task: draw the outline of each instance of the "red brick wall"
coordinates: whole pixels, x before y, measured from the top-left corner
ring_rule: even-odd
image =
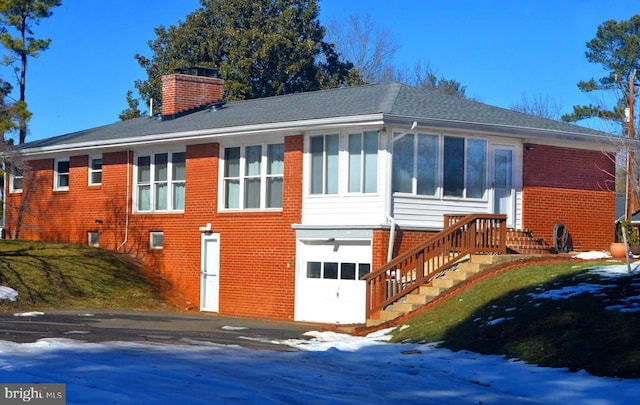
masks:
[[[544,238],[551,246],[553,242],[553,226],[560,221],[566,225],[571,244],[577,250],[605,250],[614,239],[615,201],[614,180],[611,175],[615,170],[615,163],[610,156],[602,152],[555,147],[536,144],[524,149],[523,172],[523,228],[532,230],[535,236]]]
[[[294,304],[296,240],[292,224],[300,222],[302,202],[302,136],[290,136],[285,139],[285,167],[282,212],[218,212],[218,161],[220,150],[218,143],[187,146],[185,213],[181,214],[135,214],[129,211],[129,222],[126,228],[127,202],[131,204],[133,165],[133,153],[127,158],[127,152],[103,154],[103,183],[98,186],[88,186],[88,155],[74,156],[70,159],[70,191],[53,192],[53,159],[31,161],[32,170],[24,179],[37,185],[38,193],[9,194],[7,200],[7,224],[14,223],[21,200],[31,194],[20,237],[24,239],[67,242],[87,244],[87,231],[100,231],[100,246],[139,257],[152,266],[181,291],[195,308],[199,308],[200,288],[201,233],[199,227],[212,222],[213,231],[220,234],[220,312],[224,314],[285,319],[293,319]],[[163,231],[165,247],[161,250],[149,250],[149,231]],[[127,189],[127,165],[129,169],[129,189]],[[10,225],[9,232],[15,230],[15,225]]]
[[[171,115],[209,104],[223,99],[223,94],[224,80],[217,78],[206,77],[181,74],[170,74],[162,77],[162,115]]]

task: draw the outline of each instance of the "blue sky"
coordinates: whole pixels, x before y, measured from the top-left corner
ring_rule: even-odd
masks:
[[[507,108],[521,99],[522,94],[547,96],[562,106],[562,112],[570,112],[573,104],[599,103],[599,97],[581,93],[576,86],[577,81],[601,76],[600,67],[585,60],[585,43],[594,37],[598,26],[607,19],[625,20],[640,12],[640,8],[631,1],[574,0],[496,1],[397,0],[393,2],[374,0],[319,0],[321,23],[333,18],[342,19],[351,14],[369,14],[378,25],[392,31],[401,47],[396,56],[395,65],[411,67],[417,61],[427,62],[441,75],[467,85],[467,95],[485,103]],[[149,54],[147,41],[154,38],[153,27],[174,24],[199,7],[199,0],[64,0],[53,16],[36,27],[36,37],[50,37],[54,42],[38,59],[30,59],[27,80],[27,101],[33,114],[27,141],[39,139],[116,122],[119,112],[126,107],[125,96],[135,80],[144,78],[144,72],[133,58],[136,53]],[[2,70],[3,78],[11,81],[8,70]]]

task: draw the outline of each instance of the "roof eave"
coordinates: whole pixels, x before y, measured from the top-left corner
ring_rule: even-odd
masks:
[[[476,133],[482,133],[488,135],[493,135],[508,136],[514,138],[519,138],[527,142],[533,142],[548,141],[552,140],[577,142],[595,145],[606,145],[608,149],[618,149],[622,147],[631,147],[640,149],[640,141],[635,140],[631,140],[611,134],[587,134],[575,132],[536,128],[523,127],[508,125],[490,124],[471,122],[413,117],[390,115],[385,115],[385,123],[389,125],[409,126],[415,121],[418,127],[446,130],[468,131]]]
[[[280,132],[290,134],[298,132],[342,127],[346,125],[353,126],[375,126],[384,124],[382,114],[363,115],[314,119],[241,126],[205,129],[172,133],[160,133],[142,136],[98,141],[82,142],[22,149],[21,153],[25,156],[31,156],[45,154],[78,152],[86,150],[117,148],[129,148],[174,142],[191,142],[230,136],[248,135],[256,133]]]

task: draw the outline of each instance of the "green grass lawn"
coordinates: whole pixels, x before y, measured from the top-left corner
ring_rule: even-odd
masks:
[[[77,245],[0,240],[0,285],[12,288],[18,292],[17,301],[0,300],[0,311],[24,311],[60,309],[139,309],[174,310],[173,305],[162,298],[157,288],[145,278],[140,268],[135,261],[127,257],[100,249]]]
[[[457,350],[467,350],[484,354],[498,354],[543,366],[567,368],[573,371],[585,370],[594,375],[628,378],[640,378],[640,274],[609,278],[588,271],[595,266],[613,263],[570,262],[557,264],[526,266],[510,270],[478,283],[409,320],[404,327],[394,333],[394,342],[439,342],[439,346]],[[558,300],[558,292],[576,291],[576,287],[585,290],[597,288],[597,292],[586,292]],[[551,297],[546,297],[540,293],[555,291]]]

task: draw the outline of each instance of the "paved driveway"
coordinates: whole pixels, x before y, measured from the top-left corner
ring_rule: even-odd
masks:
[[[289,347],[274,342],[286,339],[304,339],[304,332],[319,329],[321,325],[290,322],[284,322],[221,316],[211,314],[191,313],[173,313],[114,311],[45,311],[44,315],[18,316],[12,313],[0,313],[0,340],[7,340],[17,342],[32,342],[44,338],[68,338],[91,342],[108,341],[150,341],[172,343],[184,343],[184,339],[189,339],[261,349],[280,350],[293,350]]]

